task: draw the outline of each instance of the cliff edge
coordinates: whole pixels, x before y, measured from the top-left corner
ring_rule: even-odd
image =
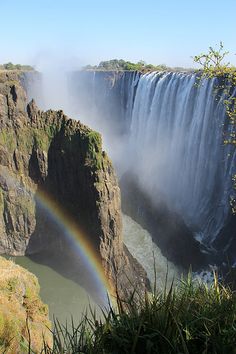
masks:
[[[1,270],[0,275],[0,353],[26,353],[30,344],[31,349],[36,352],[40,352],[43,346],[43,339],[50,345],[52,340],[50,330],[51,324],[48,317],[48,306],[43,304],[39,296],[39,285],[36,277],[32,274],[23,268],[10,261],[0,257],[0,266]]]
[[[21,84],[20,74],[16,72],[1,72],[0,77],[0,253],[15,255],[34,254],[52,248],[56,251],[66,251],[64,243],[57,231],[53,232],[46,216],[37,200],[37,196],[41,190],[70,216],[86,236],[88,242],[92,245],[100,260],[111,287],[118,286],[124,295],[130,291],[131,283],[140,290],[144,290],[147,283],[146,273],[123,245],[120,199],[120,192],[115,174],[111,163],[105,152],[102,151],[102,144],[100,135],[79,122],[69,118],[61,111],[54,111],[50,110],[46,112],[40,111],[33,100],[27,106],[26,101],[26,94]]]

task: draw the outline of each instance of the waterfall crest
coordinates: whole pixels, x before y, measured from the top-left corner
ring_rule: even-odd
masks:
[[[223,144],[223,134],[224,126],[227,122],[223,101],[224,97],[223,92],[219,98],[215,91],[216,79],[204,80],[200,86],[196,87],[196,74],[191,73],[155,72],[143,75],[135,72],[79,72],[77,78],[73,73],[72,94],[77,111],[83,119],[87,116],[91,118],[89,123],[104,134],[105,139],[110,138],[106,148],[118,167],[122,166],[139,176],[141,185],[156,203],[164,200],[170,208],[179,213],[192,230],[196,232],[196,236],[201,242],[210,247],[224,225],[229,214],[230,208],[230,197],[233,193],[232,184],[232,176],[235,171],[236,152],[231,146]],[[121,149],[119,155],[117,145]]]
[[[132,156],[131,160],[136,162],[133,167],[138,175],[142,174],[142,184],[149,191],[153,198],[157,198],[161,194],[169,206],[173,208],[183,216],[187,224],[193,227],[198,233],[198,237],[206,244],[211,244],[224,224],[229,212],[229,201],[232,184],[231,177],[228,172],[232,167],[233,159],[227,158],[228,148],[223,145],[223,126],[225,118],[224,105],[222,104],[223,96],[218,102],[214,92],[215,84],[215,79],[205,80],[200,87],[196,87],[196,76],[192,74],[173,73],[157,74],[145,74],[140,78],[133,106],[130,127],[129,146]]]

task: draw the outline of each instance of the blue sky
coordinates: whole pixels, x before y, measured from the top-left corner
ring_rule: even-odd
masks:
[[[151,0],[139,1],[90,0],[85,1],[77,0],[0,0],[0,11],[1,15],[0,26],[0,63],[9,61],[37,65],[49,58],[74,65],[95,64],[103,59],[122,58],[133,61],[143,60],[156,64],[164,63],[171,66],[193,66],[191,56],[206,51],[210,45],[214,46],[222,40],[226,49],[230,51],[229,60],[236,66],[236,43],[235,39],[236,27],[235,15],[236,11],[236,0]]]

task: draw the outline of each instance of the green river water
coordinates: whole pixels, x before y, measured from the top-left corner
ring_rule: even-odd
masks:
[[[100,311],[96,297],[97,292],[96,287],[91,287],[92,279],[86,270],[81,272],[81,266],[76,257],[67,259],[58,258],[54,255],[47,257],[45,254],[37,257],[37,261],[27,257],[13,257],[14,261],[36,275],[39,281],[41,298],[49,307],[50,319],[57,318],[64,324],[67,320],[69,324],[72,316],[75,323],[79,321],[82,315],[86,310],[91,305],[94,310],[95,306],[98,316]],[[124,241],[131,253],[144,267],[151,282],[154,282],[154,274],[153,257],[155,257],[157,280],[157,284],[160,289],[163,288],[166,280],[167,260],[162,254],[160,250],[152,241],[151,237],[147,231],[129,217],[123,214],[124,236]],[[173,264],[168,262],[168,282],[172,282],[173,278],[180,275],[179,270]],[[51,259],[52,268],[47,264],[48,258]],[[80,285],[85,283],[85,288]],[[82,277],[85,281],[81,282]]]

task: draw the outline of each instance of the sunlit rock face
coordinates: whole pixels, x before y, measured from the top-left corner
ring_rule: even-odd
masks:
[[[164,202],[168,209],[180,215],[195,237],[207,248],[209,252],[222,260],[230,256],[230,262],[235,263],[236,253],[235,217],[231,215],[230,204],[230,198],[236,193],[233,188],[232,177],[236,172],[236,154],[234,145],[224,144],[224,131],[229,135],[232,128],[225,114],[224,93],[215,91],[216,79],[206,80],[199,87],[194,73],[177,73],[169,72],[141,74],[134,72],[97,72],[87,71],[74,73],[69,78],[69,85],[72,102],[72,106],[78,115],[89,117],[91,126],[96,126],[105,136],[105,143],[120,175],[125,171],[138,177],[140,187],[149,197],[156,207]]]
[[[1,325],[0,329],[1,351],[8,354],[15,353],[22,353],[23,348],[26,340],[31,343],[31,349],[35,352],[39,353],[42,349],[45,341],[48,345],[52,345],[52,335],[50,329],[52,327],[48,317],[48,307],[41,300],[39,293],[40,289],[38,281],[36,277],[25,269],[17,265],[13,262],[0,257],[0,267],[1,271],[0,276],[0,313]]]
[[[26,95],[21,83],[22,79],[18,73],[5,73],[0,73],[0,236],[0,252],[12,255],[35,254],[42,252],[48,252],[49,256],[53,257],[50,251],[54,250],[54,255],[59,253],[63,257],[78,256],[63,235],[62,229],[52,221],[46,207],[40,204],[40,189],[49,197],[53,199],[54,203],[73,219],[80,231],[85,235],[86,241],[92,245],[112,286],[116,283],[116,278],[119,274],[118,285],[124,293],[129,291],[127,276],[128,273],[135,285],[138,280],[140,289],[145,290],[146,274],[123,245],[120,205],[120,192],[111,162],[103,151],[100,135],[79,122],[68,118],[62,111],[50,111],[44,112],[38,109],[34,101],[26,105]]]

